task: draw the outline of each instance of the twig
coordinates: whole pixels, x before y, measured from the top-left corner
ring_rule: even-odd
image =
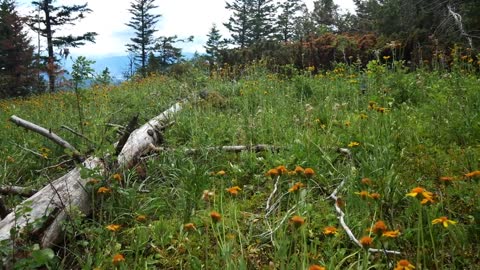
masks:
[[[80,133],[65,125],[61,125],[61,128],[65,129],[70,132],[80,137],[93,144],[96,144],[93,141],[84,135]]]
[[[280,177],[281,176],[277,176],[276,181],[274,185],[274,189],[273,190],[269,196],[266,203],[266,209],[267,213],[269,212],[270,208],[270,203],[272,199],[278,188],[278,184]]]
[[[68,159],[70,160],[66,160],[57,164],[53,165],[37,170],[34,171],[38,173],[39,173],[43,171],[56,168],[65,164],[73,161],[73,159]]]
[[[17,144],[12,142],[12,144],[13,144],[18,147],[25,151],[29,152],[33,154],[38,157],[45,159],[47,159],[49,158],[33,150],[29,149]]]
[[[336,211],[338,215],[338,218],[342,227],[345,231],[351,240],[352,241],[358,246],[362,248],[364,248],[363,247],[359,240],[356,238],[351,230],[345,222],[344,218],[345,214],[338,204],[337,202],[338,200],[337,193],[338,193],[340,189],[346,182],[346,178],[342,180],[342,181],[328,198],[330,198],[335,201],[334,202],[334,206]],[[368,251],[372,253],[376,253],[379,252],[387,254],[394,254],[398,255],[402,254],[398,251],[389,250],[381,249],[377,249],[369,248]]]
[[[14,115],[12,115],[9,120],[19,126],[21,126],[27,129],[35,132],[46,137],[54,142],[59,145],[72,151],[74,156],[76,157],[80,157],[80,155],[79,151],[74,148],[71,144],[51,131],[44,128],[28,121],[20,118]]]
[[[0,194],[7,195],[19,195],[25,197],[29,197],[36,193],[38,191],[34,189],[17,186],[0,186]]]

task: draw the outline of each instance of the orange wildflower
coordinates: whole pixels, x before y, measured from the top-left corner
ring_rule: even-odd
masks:
[[[284,174],[288,172],[287,168],[285,166],[281,165],[276,168],[276,169],[279,173],[280,174]]]
[[[373,244],[373,240],[372,238],[368,236],[365,236],[363,237],[359,240],[361,245],[366,248],[372,245]]]
[[[305,219],[304,218],[297,215],[293,216],[290,220],[296,227],[298,227],[304,224],[305,223]]]
[[[232,186],[234,187],[227,188],[226,191],[232,195],[235,196],[237,196],[239,191],[241,191],[241,188],[238,186]]]
[[[300,174],[298,173],[303,173],[304,171],[304,169],[300,166],[296,166],[294,170],[295,173]]]
[[[373,233],[379,235],[387,231],[387,225],[383,222],[385,221],[379,220],[373,226],[371,230]]]
[[[380,199],[381,195],[378,193],[371,193],[370,196],[372,199],[376,200]]]
[[[110,189],[106,187],[100,187],[97,192],[98,193],[102,194],[106,194],[111,192],[111,189]]]
[[[267,171],[266,176],[269,176],[273,178],[274,177],[279,175],[279,171],[276,169],[271,169]]]
[[[326,268],[322,266],[314,264],[312,265],[310,265],[308,269],[309,270],[325,270]]]
[[[110,231],[115,232],[120,230],[121,229],[121,225],[117,224],[111,224],[105,227],[105,228]]]
[[[337,235],[338,233],[338,229],[335,227],[332,226],[328,226],[323,229],[323,234],[326,235]]]
[[[366,199],[370,197],[371,197],[371,196],[368,191],[362,191],[358,192],[355,192],[355,194],[359,195],[362,199]]]
[[[311,168],[306,168],[304,171],[304,175],[308,177],[312,177],[315,173],[313,169]]]
[[[361,179],[361,183],[365,185],[371,185],[372,183],[371,179],[369,178],[365,178],[367,177]]]
[[[125,261],[125,257],[121,254],[118,253],[114,255],[112,261],[114,265],[118,265],[117,264]]]
[[[452,224],[452,225],[457,223],[456,221],[450,220],[445,216],[444,216],[437,218],[432,221],[432,224],[436,224],[440,223],[441,224],[446,228],[450,225],[448,224]]]
[[[400,234],[399,230],[394,230],[396,231],[387,231],[382,234],[382,236],[391,238],[395,238],[399,236]]]
[[[226,172],[223,170],[221,170],[217,172],[216,175],[218,176],[222,176],[226,175]]]
[[[183,227],[185,231],[189,231],[196,230],[195,224],[193,223],[185,223]]]
[[[396,267],[395,266],[394,270],[412,270],[416,268],[407,260],[403,259],[403,260],[398,261]]]
[[[295,183],[292,187],[288,189],[288,193],[289,192],[291,193],[296,191],[305,186],[302,182],[299,182]]]
[[[222,217],[221,214],[215,211],[211,211],[213,212],[210,212],[210,216],[212,220],[212,221],[216,223],[220,221]]]
[[[135,219],[137,220],[135,221],[142,222],[143,222],[147,220],[147,216],[145,215],[138,215]]]
[[[118,173],[114,174],[112,176],[113,179],[119,182],[122,180],[122,176]]]
[[[442,177],[441,178],[440,176],[439,181],[442,183],[449,184],[447,183],[452,183],[455,179],[454,177],[444,176]]]

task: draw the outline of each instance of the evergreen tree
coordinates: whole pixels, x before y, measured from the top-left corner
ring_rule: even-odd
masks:
[[[230,17],[228,23],[224,23],[224,26],[229,30],[233,40],[233,43],[238,45],[242,48],[246,47],[252,43],[249,39],[249,35],[251,35],[251,25],[250,14],[255,0],[233,0],[231,3],[227,2],[226,5],[226,9],[230,10],[234,13]]]
[[[276,24],[277,32],[279,37],[283,42],[287,42],[293,38],[295,34],[295,26],[298,22],[301,14],[302,6],[302,0],[287,0],[279,4],[279,8],[281,9],[281,13],[277,16]]]
[[[0,4],[0,98],[19,96],[23,96],[29,94],[35,85],[36,79],[34,75],[32,63],[33,63],[33,47],[30,43],[30,39],[28,38],[23,26],[25,20],[19,16],[16,10],[15,4],[13,0],[3,0]]]
[[[154,55],[152,54],[149,60],[149,65],[152,69],[148,72],[164,71],[168,69],[172,65],[176,63],[181,60],[182,56],[182,52],[181,48],[176,47],[175,43],[189,42],[193,42],[193,36],[183,39],[178,38],[175,34],[175,36],[163,36],[157,39],[155,46],[153,51],[159,54]],[[159,67],[159,69],[156,68]]]
[[[252,0],[252,9],[250,14],[250,18],[251,31],[247,32],[248,39],[251,40],[251,44],[264,40],[268,40],[275,31],[274,26],[273,28],[275,17],[276,7],[272,0]]]
[[[226,41],[222,39],[220,32],[217,28],[215,24],[213,24],[212,27],[207,35],[208,39],[205,46],[204,47],[206,51],[208,62],[209,60],[210,67],[212,67],[216,64],[220,63],[221,61],[221,51],[225,50],[226,48]]]
[[[110,71],[107,66],[102,72],[102,73],[95,76],[94,83],[96,85],[104,86],[112,84],[113,79]]]
[[[49,79],[49,89],[51,92],[55,91],[55,83],[56,75],[55,70],[57,60],[54,53],[54,47],[64,48],[73,47],[78,47],[84,45],[86,41],[91,42],[95,42],[95,36],[98,34],[94,32],[89,32],[76,36],[73,35],[61,36],[54,35],[61,29],[62,26],[69,25],[73,25],[77,22],[85,17],[84,13],[89,13],[93,10],[87,8],[87,4],[66,6],[62,5],[58,6],[53,5],[54,0],[40,0],[38,1],[33,1],[32,4],[38,11],[37,15],[33,15],[29,17],[29,26],[35,31],[47,39],[47,50],[48,54],[47,61],[47,72]]]
[[[136,0],[131,3],[131,7],[128,11],[133,15],[130,21],[127,25],[135,30],[135,37],[130,39],[133,43],[127,44],[127,50],[135,56],[136,65],[139,66],[139,71],[142,77],[146,77],[147,73],[148,54],[154,49],[155,44],[155,40],[153,35],[156,31],[155,26],[161,16],[158,13],[157,15],[151,14],[152,9],[159,7],[153,4],[154,0]]]
[[[331,31],[336,30],[336,25],[338,21],[339,14],[338,13],[338,5],[335,4],[333,0],[315,0],[314,3],[314,9],[312,13],[312,18],[318,27]]]

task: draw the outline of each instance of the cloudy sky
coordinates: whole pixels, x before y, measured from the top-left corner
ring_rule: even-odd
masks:
[[[225,0],[155,0],[158,10],[154,13],[162,15],[157,26],[158,31],[155,35],[162,36],[178,35],[180,37],[194,36],[194,42],[178,47],[183,47],[184,52],[204,52],[203,46],[206,40],[206,36],[214,22],[224,37],[228,36],[228,32],[221,23],[227,22],[230,14],[225,8]],[[129,20],[131,16],[128,10],[132,0],[116,0],[112,1],[98,0],[87,0],[89,8],[94,11],[74,27],[65,27],[66,33],[79,34],[89,31],[93,31],[98,33],[95,44],[88,44],[80,48],[71,49],[72,54],[90,57],[113,56],[126,55],[126,49],[125,45],[133,35],[133,30],[125,25]],[[344,10],[354,11],[353,0],[336,0],[335,2]],[[17,0],[22,13],[31,12],[30,0]],[[57,0],[56,3],[67,5],[85,3],[85,0]],[[310,10],[313,5],[313,0],[304,0]]]

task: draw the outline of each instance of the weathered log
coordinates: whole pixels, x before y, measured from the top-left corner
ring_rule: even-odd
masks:
[[[134,131],[130,135],[122,150],[118,156],[118,162],[121,167],[132,167],[139,157],[152,150],[152,145],[157,146],[161,140],[161,130],[164,122],[170,119],[175,114],[181,111],[183,102],[182,101],[175,104]]]
[[[4,240],[11,239],[10,230],[15,227],[21,230],[27,225],[27,222],[33,222],[47,216],[50,221],[47,227],[42,229],[42,233],[40,243],[42,247],[51,247],[61,239],[62,233],[61,225],[71,213],[79,211],[87,216],[91,211],[91,206],[90,197],[85,188],[86,183],[90,179],[82,179],[80,174],[81,168],[77,167],[66,174],[50,183],[18,206],[0,222],[0,241]],[[148,150],[149,145],[158,143],[157,139],[159,138],[155,129],[161,127],[162,122],[168,119],[181,110],[180,101],[132,133],[123,148],[119,156],[118,162],[120,167],[127,168],[132,165],[140,154]],[[90,157],[82,163],[83,168],[94,170],[99,174],[103,174],[105,169],[100,159],[95,157]],[[15,218],[15,213],[25,206],[30,206],[32,209],[29,213],[28,221],[23,216]],[[43,130],[46,136],[52,136],[52,134],[43,128],[34,125],[39,130]],[[14,120],[19,120],[15,116]]]
[[[19,195],[25,197],[29,197],[36,193],[38,191],[37,190],[30,188],[15,186],[0,186],[0,194],[7,195]]]
[[[35,132],[46,137],[54,142],[59,145],[63,147],[72,151],[74,156],[79,157],[80,155],[79,151],[68,142],[56,134],[42,127],[32,123],[28,121],[14,115],[12,115],[9,120],[19,126],[21,126],[27,129]]]

